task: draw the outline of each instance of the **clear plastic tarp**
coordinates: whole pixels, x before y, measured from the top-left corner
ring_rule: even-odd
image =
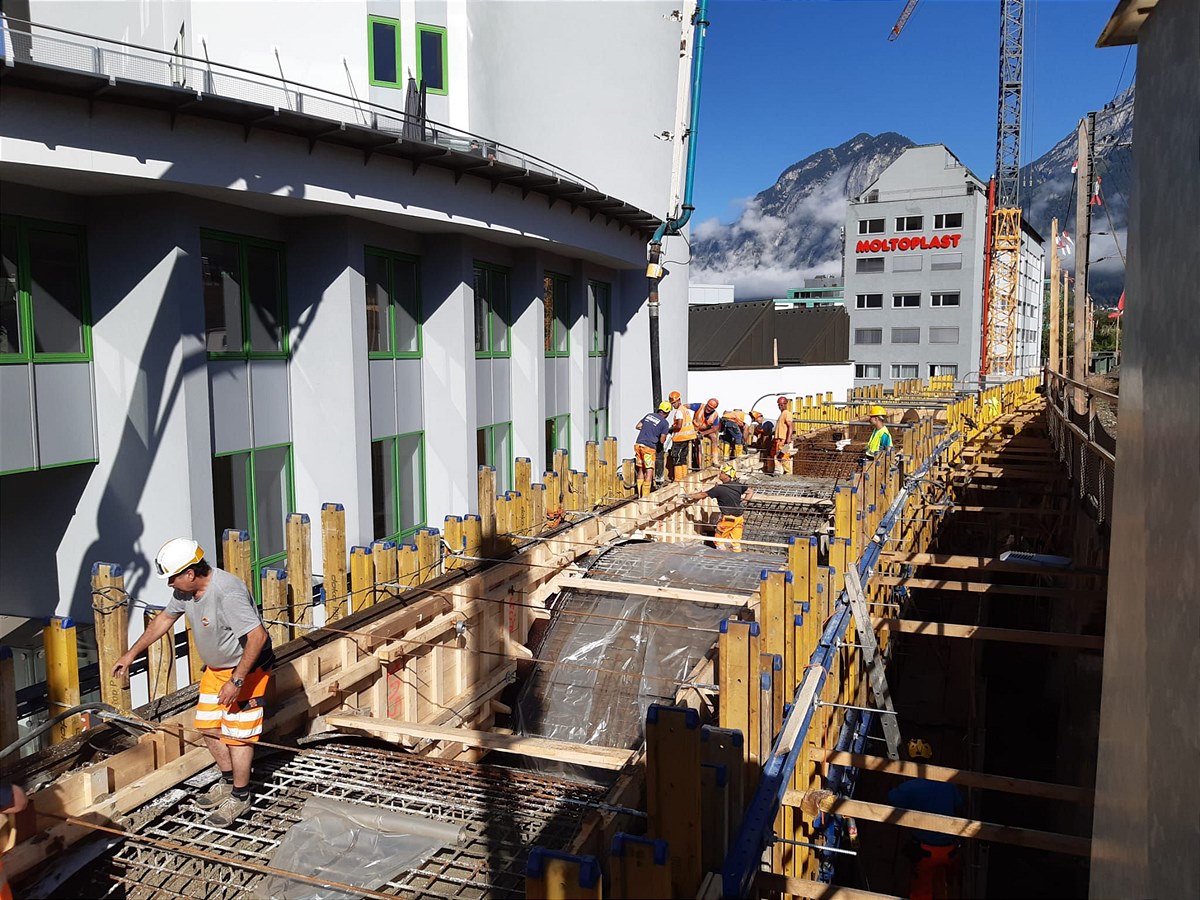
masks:
[[[441,847],[457,845],[463,838],[463,827],[418,817],[377,806],[369,806],[323,797],[310,797],[301,809],[301,821],[287,830],[268,864],[274,868],[308,877],[369,890],[377,890],[403,870],[418,864]],[[256,900],[350,900],[362,894],[272,874],[262,880],[255,896]]]

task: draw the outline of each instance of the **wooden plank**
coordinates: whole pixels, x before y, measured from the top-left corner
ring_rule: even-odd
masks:
[[[1083,788],[1019,778],[975,772],[908,761],[895,761],[882,757],[813,748],[809,752],[809,758],[814,761],[909,777],[956,784],[971,787],[1076,803],[1091,803],[1095,792]]]
[[[667,841],[674,897],[694,897],[702,879],[702,807],[700,750],[701,740],[699,717],[694,709],[654,705],[649,708],[646,721],[646,760],[647,836]]]
[[[128,605],[122,569],[118,564],[97,563],[92,566],[92,606],[98,654],[101,700],[122,711],[131,710],[131,693],[127,677],[118,678],[112,675],[113,664],[128,650]],[[193,672],[193,680],[199,677],[197,672]]]
[[[156,700],[175,692],[176,688],[174,632],[173,628],[147,648],[147,676],[150,701]],[[160,612],[156,614],[146,613],[144,621],[147,630]]]
[[[931,831],[958,837],[991,841],[1087,858],[1090,854],[1091,841],[1087,838],[1003,825],[962,818],[915,811],[898,807],[849,799],[823,791],[814,793],[823,795],[820,809],[824,812],[866,820]],[[799,807],[803,798],[803,791],[787,791],[783,801],[786,806]]]
[[[885,624],[891,631],[908,634],[986,640],[1079,649],[1103,650],[1105,641],[1103,636],[1074,634],[1059,632],[1035,631],[890,618],[874,618],[875,624]]]
[[[1019,585],[973,582],[951,579],[942,579],[888,576],[876,576],[872,578],[872,585],[896,586],[901,585],[911,588],[918,588],[981,594],[991,594],[1013,596],[1031,596],[1067,599],[1092,599],[1103,600],[1105,596],[1104,592],[1072,589],[1053,586]]]
[[[722,593],[638,584],[564,575],[555,577],[551,583],[559,590],[574,590],[586,592],[612,593],[622,595],[645,596],[729,606],[744,607],[752,600],[754,594],[738,596],[731,593]]]
[[[621,769],[635,756],[634,751],[532,737],[452,727],[429,725],[400,720],[346,715],[331,715],[324,718],[329,727],[345,731],[364,731],[390,740],[402,737],[433,741],[445,741],[497,752],[535,757],[548,760],[616,771]]]
[[[262,581],[261,585],[262,607],[264,623],[275,647],[280,647],[290,639],[290,630],[288,625],[287,584],[285,569],[277,567],[264,567],[261,574]]]
[[[946,568],[1012,572],[1042,575],[1083,575],[1094,576],[1108,574],[1105,569],[1042,566],[1010,560],[1006,561],[996,557],[918,553],[905,553],[885,552],[880,554],[880,564],[889,563]]]
[[[611,900],[645,900],[649,898],[665,898],[671,896],[671,875],[669,851],[665,841],[621,833],[614,836],[609,857],[611,881],[607,886]]]
[[[497,530],[496,515],[496,476],[495,469],[486,465],[480,465],[478,471],[477,501],[481,527],[481,555],[486,557],[493,555]]]
[[[313,600],[311,554],[311,523],[307,513],[289,513],[286,518],[285,531],[287,554],[287,580],[290,621],[295,625],[313,623]],[[307,632],[303,629],[293,629],[293,636],[299,636]]]
[[[442,557],[441,536],[438,529],[424,528],[416,532],[415,539],[417,550],[418,576],[418,584],[430,581],[442,574]]]
[[[902,900],[896,896],[829,884],[824,882],[772,873],[761,872],[756,875],[755,886],[758,891],[757,896],[778,894],[812,900]]]
[[[324,503],[321,510],[323,584],[325,595],[326,622],[335,621],[347,615],[351,610],[348,596],[347,559],[344,506],[339,503]]]
[[[460,559],[456,558],[453,554],[461,554],[465,547],[465,536],[462,517],[449,515],[444,518],[443,530],[448,554],[444,559],[443,564],[445,570],[461,568],[465,563]]]
[[[254,590],[250,539],[248,531],[230,528],[224,530],[222,538],[222,557],[223,567],[242,580],[253,596]]]
[[[48,701],[50,715],[56,715],[80,704],[80,694],[77,637],[76,625],[71,618],[55,616],[49,619],[43,630]],[[75,736],[83,729],[80,715],[74,715],[54,726],[50,733],[52,743],[56,744]]]
[[[352,614],[372,605],[374,601],[374,588],[375,574],[373,552],[372,547],[360,546],[353,546],[350,551],[350,602]]]

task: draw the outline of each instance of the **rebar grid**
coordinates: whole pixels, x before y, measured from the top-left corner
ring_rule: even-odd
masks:
[[[266,865],[286,830],[301,820],[301,809],[308,797],[317,796],[381,807],[465,827],[462,845],[441,847],[418,865],[398,873],[380,891],[406,897],[471,899],[523,897],[525,857],[531,845],[564,849],[577,831],[585,813],[603,800],[603,788],[497,767],[461,764],[360,747],[336,746],[262,759],[257,770],[252,810],[229,829],[217,829],[203,823],[207,813],[182,803],[139,833],[147,837],[226,857],[227,862],[217,862],[127,839],[86,873],[65,886],[71,896],[144,898],[173,897],[231,900],[247,896],[264,876],[240,866],[241,861]]]
[[[744,539],[785,544],[791,536],[805,537],[823,532],[829,524],[829,510],[813,505],[774,501],[759,495],[756,489],[756,496],[745,503],[745,518]],[[787,550],[780,548],[775,555],[786,555]]]

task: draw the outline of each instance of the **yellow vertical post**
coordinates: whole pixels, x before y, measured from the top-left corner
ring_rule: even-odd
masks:
[[[264,624],[276,649],[286,643],[290,638],[290,629],[286,623],[290,620],[288,615],[287,582],[286,570],[281,567],[264,567],[261,571],[261,593]]]
[[[222,541],[222,559],[225,569],[235,575],[243,581],[253,596],[254,590],[254,575],[252,571],[250,538],[248,531],[236,529],[227,529],[223,532]]]
[[[745,788],[748,795],[752,795],[758,781],[761,755],[758,661],[760,650],[760,627],[758,623],[727,618],[721,623],[718,641],[718,683],[720,688],[719,715],[719,727],[740,730],[744,737]]]
[[[596,490],[600,479],[598,462],[599,456],[599,445],[594,441],[588,441],[585,446],[585,464],[584,471],[587,477],[587,488],[585,493],[586,501],[584,508],[589,510],[594,508],[597,504]]]
[[[557,449],[552,453],[551,469],[558,477],[559,493],[556,506],[560,509],[564,508],[566,492],[569,486],[569,477],[570,473],[568,452],[564,449]]]
[[[173,628],[147,648],[147,676],[149,688],[149,700],[156,700],[176,691],[174,632]],[[156,614],[146,613],[144,621],[146,629],[161,612]]]
[[[295,625],[312,623],[313,600],[311,556],[311,528],[309,516],[305,513],[289,513],[285,524],[286,540],[288,585],[291,620]]]
[[[448,570],[462,567],[463,561],[454,555],[464,552],[465,546],[465,541],[462,517],[449,515],[444,518],[444,537],[447,548],[447,554],[444,559],[444,568]]]
[[[495,469],[485,465],[480,465],[478,472],[478,507],[481,526],[481,556],[493,556],[496,536],[496,476]]]
[[[618,496],[617,487],[617,473],[621,464],[618,457],[619,449],[617,438],[610,435],[604,439],[604,459],[608,465],[607,473],[608,479],[603,494],[606,500],[614,499]]]
[[[55,616],[49,619],[43,631],[49,705],[48,711],[53,716],[80,704],[80,697],[76,627],[72,618]],[[55,726],[51,732],[51,741],[56,744],[76,735],[82,730],[82,721],[76,714]]]
[[[626,459],[621,461],[621,482],[622,496],[627,497],[632,496],[636,491],[637,485],[634,461],[630,459]]]
[[[7,746],[17,739],[19,733],[16,693],[15,666],[11,647],[0,644],[0,745]]]
[[[323,583],[325,594],[326,621],[331,622],[343,617],[351,610],[347,594],[347,576],[345,514],[344,506],[339,503],[324,503],[321,508]]]
[[[112,669],[117,659],[128,650],[128,600],[124,587],[124,576],[120,565],[109,563],[94,563],[92,569],[92,607],[97,645],[101,700],[122,711],[131,710],[131,697],[128,679],[112,676]]]
[[[398,562],[397,568],[398,572],[397,578],[401,591],[419,584],[419,559],[417,545],[411,542],[399,546],[396,551]]]
[[[546,518],[546,484],[536,483],[531,486],[531,492],[529,508],[529,518],[528,531],[531,536],[539,534],[544,530]]]
[[[522,535],[528,530],[530,519],[529,507],[531,502],[532,468],[531,460],[526,457],[520,457],[515,460],[514,490],[519,493],[519,509],[517,527],[513,529]]]
[[[701,731],[701,765],[720,765],[726,769],[727,791],[731,822],[740,822],[743,813],[751,798],[745,792],[744,738],[741,731],[705,725]]]
[[[373,605],[375,601],[375,567],[372,548],[365,546],[353,546],[350,551],[350,579],[351,611],[355,612]]]
[[[366,573],[369,577],[365,594],[362,598],[363,605],[374,605],[402,593],[399,565],[399,552],[395,541],[386,540],[373,542],[370,548],[369,558],[373,566],[372,570]]]
[[[419,574],[419,584],[434,579],[442,574],[442,555],[441,536],[438,529],[430,528],[419,529],[416,534]]]
[[[546,511],[551,518],[556,518],[563,508],[562,503],[562,490],[560,482],[560,476],[552,470],[543,473],[543,480],[545,484],[545,497]]]
[[[576,856],[559,851],[534,847],[527,858],[526,869],[525,896],[531,900],[599,900],[602,896],[601,872],[598,860],[593,856]]]
[[[571,471],[571,483],[573,502],[572,510],[579,511],[590,511],[591,507],[589,489],[589,478],[586,472]]]
[[[701,762],[701,797],[702,819],[701,835],[702,851],[701,862],[702,872],[719,871],[727,851],[732,820],[728,799],[728,776],[726,766],[719,764],[706,764]]]
[[[648,836],[665,840],[668,845],[673,889],[672,897],[694,897],[702,879],[702,809],[700,753],[701,737],[698,713],[694,709],[651,704],[646,717],[646,754],[647,830]]]
[[[482,554],[482,521],[480,516],[472,514],[463,516],[464,542],[464,556],[471,558],[464,561],[469,565],[475,565],[477,560]]]
[[[609,857],[610,882],[608,896],[614,900],[645,900],[649,898],[666,898],[672,896],[671,874],[669,848],[666,841],[621,833],[616,833],[612,841]]]

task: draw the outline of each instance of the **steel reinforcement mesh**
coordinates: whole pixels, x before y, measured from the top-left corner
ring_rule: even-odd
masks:
[[[417,864],[396,873],[379,891],[404,898],[523,898],[525,860],[532,845],[564,850],[577,833],[584,815],[603,799],[602,788],[505,768],[455,763],[410,756],[402,752],[341,745],[267,757],[256,764],[252,810],[226,830],[204,824],[207,813],[195,808],[188,796],[63,886],[55,896],[149,900],[153,898],[197,898],[231,900],[256,896],[264,875],[244,867],[243,863],[266,865],[286,831],[300,820],[300,809],[309,797],[318,796],[379,807],[464,827],[466,837],[458,846],[442,846]],[[151,845],[147,839],[162,841],[172,847]]]
[[[828,526],[832,507],[833,492],[839,478],[817,478],[786,475],[772,476],[756,474],[746,478],[755,493],[746,503],[744,539],[786,545],[791,536],[804,537],[825,532]],[[787,552],[785,547],[755,547],[755,551],[783,556]]]

